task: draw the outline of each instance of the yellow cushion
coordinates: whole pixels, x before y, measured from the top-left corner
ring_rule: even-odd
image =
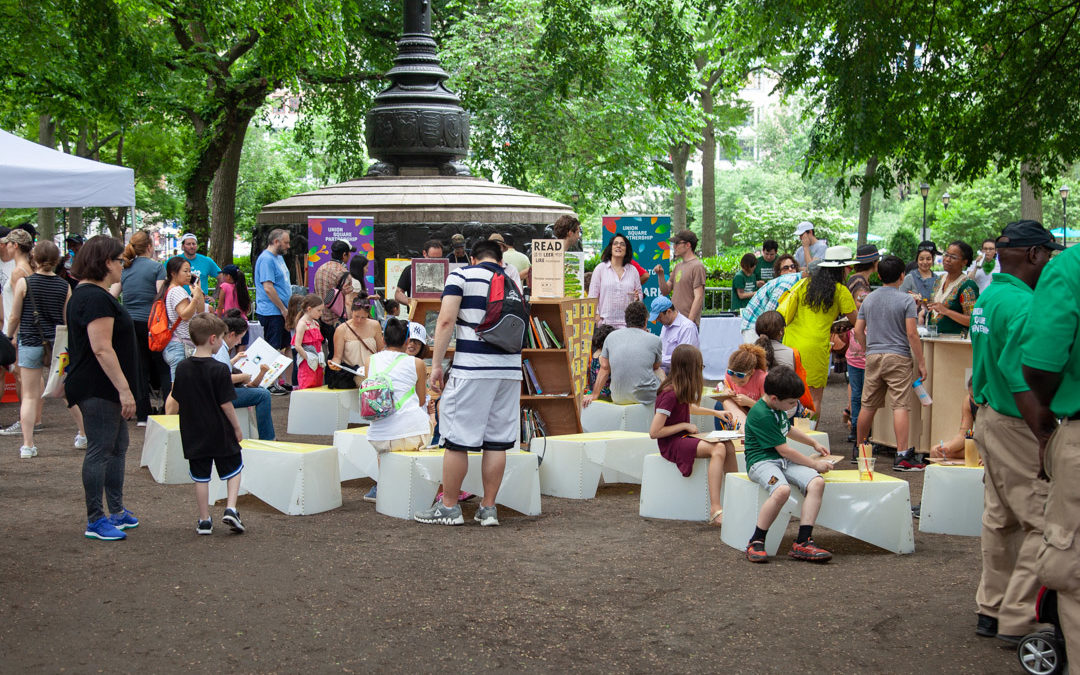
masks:
[[[171,431],[177,431],[180,429],[179,422],[179,415],[152,415],[147,418],[165,429]]]
[[[241,447],[245,450],[252,450],[282,452],[295,453],[307,453],[325,450],[329,449],[333,450],[335,446],[275,441],[266,441],[254,439],[246,439],[241,442]]]

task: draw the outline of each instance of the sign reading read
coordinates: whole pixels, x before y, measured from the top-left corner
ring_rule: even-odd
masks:
[[[532,244],[532,296],[539,298],[559,298],[564,297],[564,280],[565,276],[564,261],[564,245],[562,239],[533,239]]]

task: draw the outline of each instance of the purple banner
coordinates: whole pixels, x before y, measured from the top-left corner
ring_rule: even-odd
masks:
[[[309,290],[313,291],[314,285],[315,273],[319,267],[331,258],[331,244],[339,240],[348,242],[357,249],[357,253],[351,255],[363,254],[369,258],[363,282],[368,294],[374,293],[374,256],[373,252],[374,230],[374,221],[372,216],[351,217],[347,216],[335,217],[322,217],[308,216],[308,252],[306,257],[307,271],[307,283]]]

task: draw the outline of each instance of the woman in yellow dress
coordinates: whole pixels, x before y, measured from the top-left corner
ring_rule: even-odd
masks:
[[[819,415],[822,410],[821,401],[829,370],[830,334],[833,322],[841,315],[846,316],[854,325],[857,315],[855,302],[850,292],[843,284],[845,268],[853,264],[849,247],[829,247],[822,262],[813,261],[810,266],[809,276],[796,284],[781,300],[778,310],[784,317],[787,326],[782,343],[800,351],[807,376],[806,380]]]

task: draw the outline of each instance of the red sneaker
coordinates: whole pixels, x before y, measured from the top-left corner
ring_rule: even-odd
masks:
[[[753,563],[763,563],[767,562],[768,556],[765,547],[764,542],[760,541],[752,541],[747,546],[746,551],[747,559]]]
[[[813,562],[827,562],[833,557],[831,553],[815,545],[812,539],[808,539],[805,543],[793,543],[789,556],[798,560]]]

